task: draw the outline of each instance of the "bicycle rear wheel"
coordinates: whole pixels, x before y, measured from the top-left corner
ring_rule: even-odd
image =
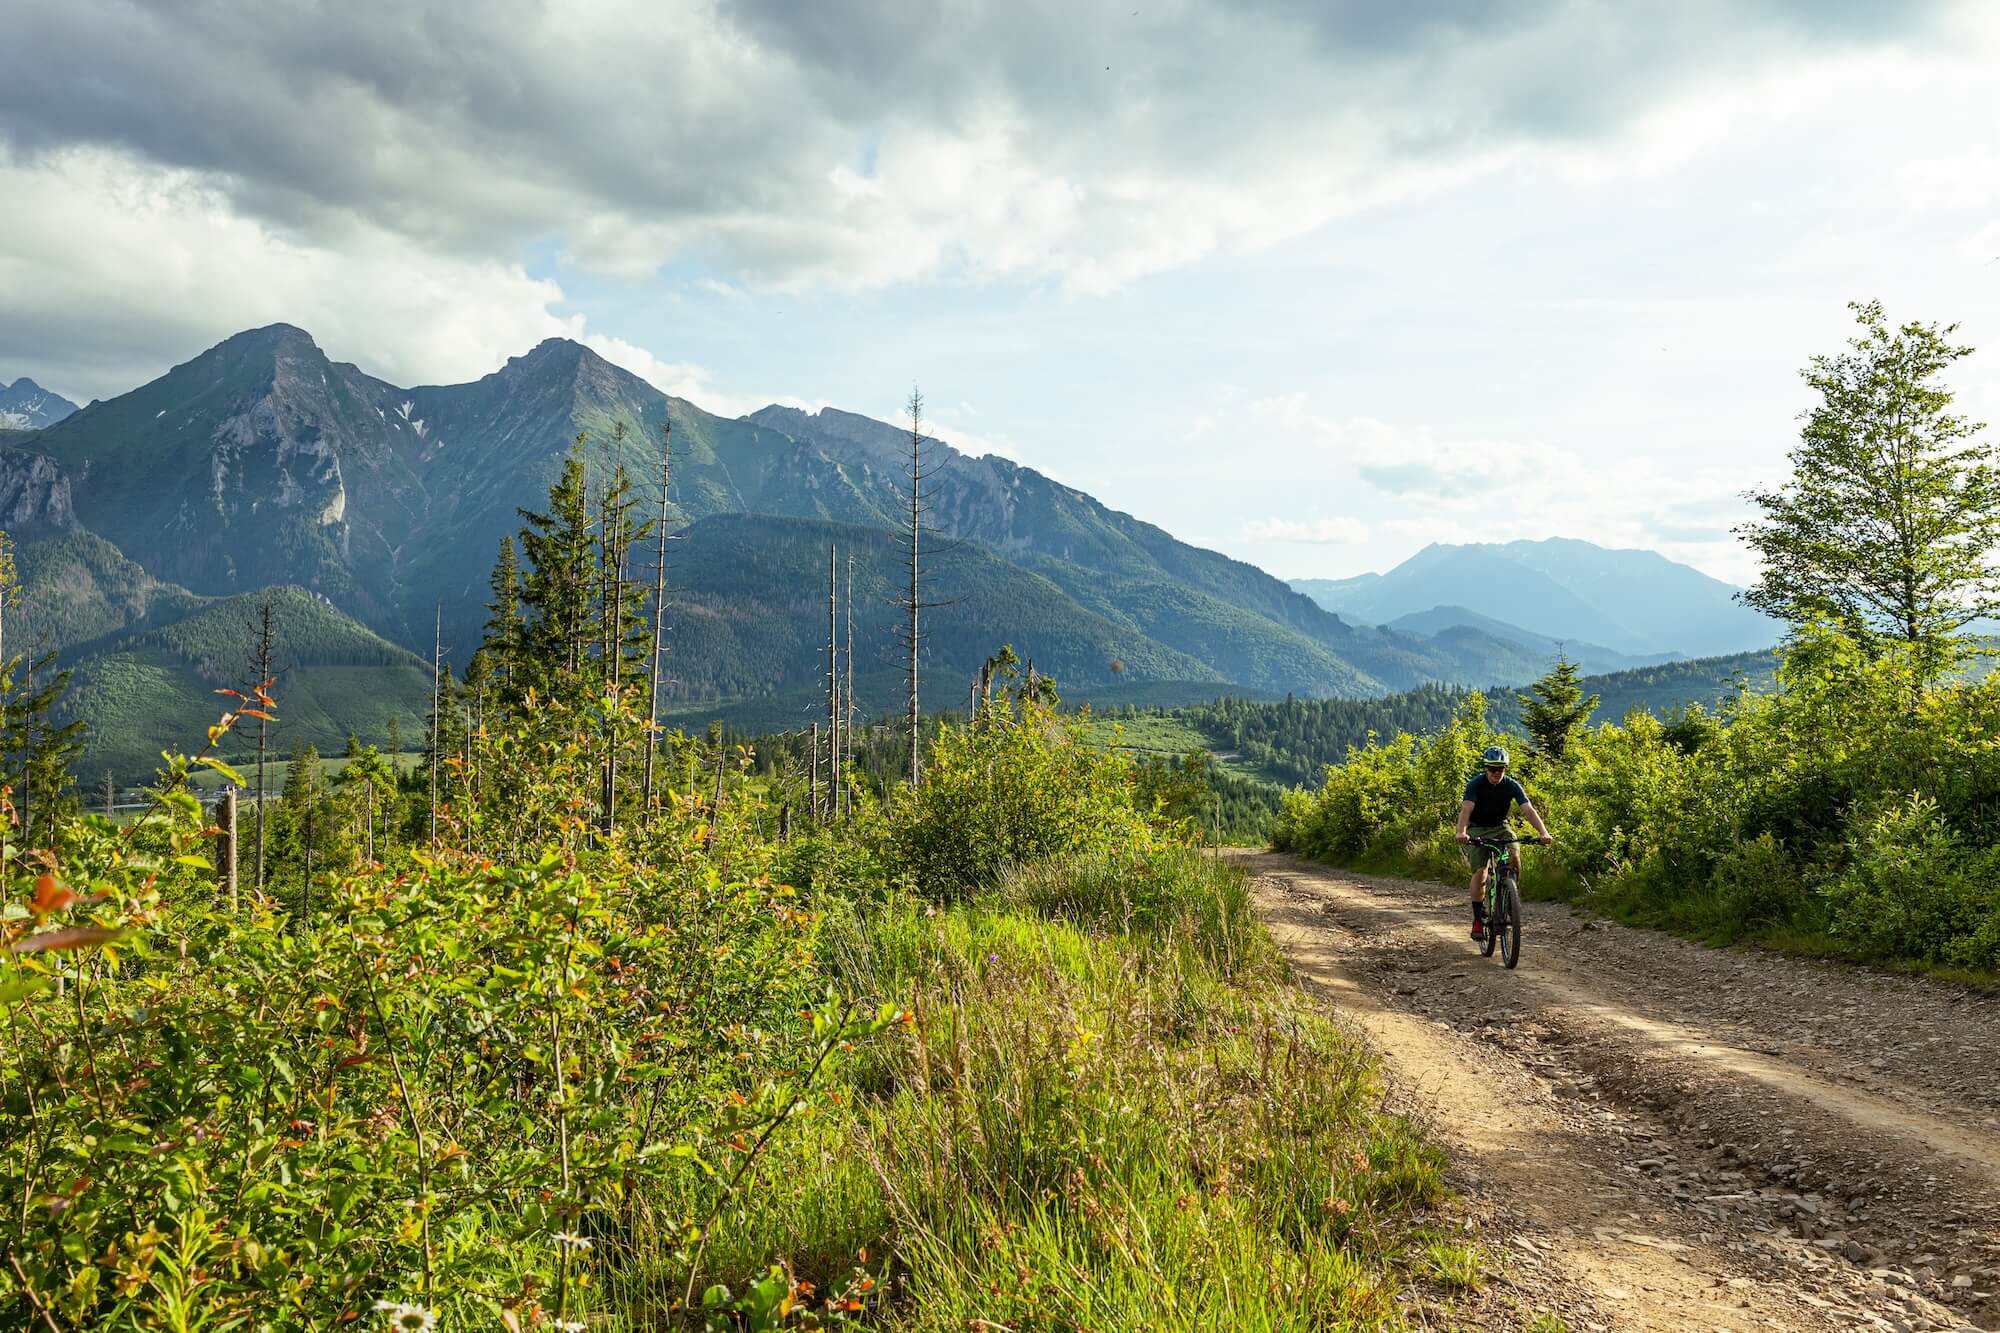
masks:
[[[1495,891],[1498,873],[1497,868],[1489,872],[1489,882],[1485,895],[1486,909],[1485,914],[1486,920],[1484,933],[1478,943],[1482,957],[1492,957],[1498,938],[1498,928],[1496,921],[1499,910],[1500,895]]]
[[[1498,935],[1503,963],[1507,969],[1516,968],[1519,958],[1521,921],[1521,906],[1517,880],[1511,875],[1506,878],[1499,896],[1502,910],[1505,915],[1505,922],[1499,930],[1488,933]]]

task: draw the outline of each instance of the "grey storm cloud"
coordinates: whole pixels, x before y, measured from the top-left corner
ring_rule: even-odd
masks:
[[[942,185],[915,228],[948,234],[926,262],[937,265],[1012,233],[1030,248],[1101,265],[1157,223],[1164,203],[1188,201],[1180,235],[1148,237],[1161,267],[1243,235],[1269,234],[1274,211],[1310,215],[1397,166],[1514,143],[1605,134],[1696,79],[1744,74],[1807,51],[1894,38],[1920,30],[1935,6],[1818,0],[1669,0],[1632,6],[1498,0],[1399,5],[1363,0],[1127,0],[1101,5],[1014,0],[948,5],[726,0],[715,3],[337,0],[15,0],[8,23],[8,77],[0,82],[0,146],[22,161],[85,145],[200,174],[239,211],[319,241],[374,227],[460,254],[508,255],[552,237],[586,263],[643,268],[691,251],[755,279],[813,278],[852,264],[894,211],[924,212],[924,178],[951,174],[919,153],[896,189],[869,195],[874,166],[912,142],[964,144],[980,169]],[[999,263],[1030,272],[1039,261],[1026,255]]]

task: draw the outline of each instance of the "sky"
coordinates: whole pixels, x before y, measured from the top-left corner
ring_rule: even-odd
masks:
[[[13,0],[0,20],[0,383],[24,375],[80,401],[126,391],[240,329],[283,320],[307,328],[331,356],[403,385],[476,379],[546,336],[573,336],[668,391],[730,416],[776,401],[897,416],[916,384],[934,433],[971,453],[1000,452],[1174,532],[1289,577],[1340,577],[1390,566],[1429,543],[1565,536],[1658,550],[1737,583],[1756,571],[1729,529],[1747,516],[1742,491],[1780,479],[1809,398],[1797,371],[1850,336],[1849,301],[1881,299],[1892,319],[1950,322],[1980,351],[1952,371],[1962,409],[2000,423],[2000,8],[1978,0],[1446,0],[1390,6],[1367,0],[949,0],[941,4],[763,0],[207,0]]]

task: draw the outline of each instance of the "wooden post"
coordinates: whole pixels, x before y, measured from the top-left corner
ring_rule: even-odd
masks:
[[[217,821],[221,829],[221,849],[219,871],[231,914],[239,909],[239,894],[237,868],[238,822],[238,808],[237,793],[234,787],[227,787],[223,792],[218,804]]]

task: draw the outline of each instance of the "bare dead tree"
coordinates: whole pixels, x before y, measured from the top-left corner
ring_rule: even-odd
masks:
[[[907,407],[910,418],[910,473],[908,545],[909,561],[909,580],[906,603],[908,618],[908,673],[907,696],[908,738],[908,780],[913,789],[920,779],[920,704],[919,693],[920,603],[920,551],[922,528],[922,415],[923,401],[920,391],[913,386]]]
[[[847,561],[846,599],[846,673],[844,694],[846,711],[844,719],[843,736],[846,751],[839,771],[844,775],[853,756],[856,713],[854,690],[853,608],[854,556],[851,545]],[[844,812],[852,814],[852,792],[843,778],[842,788]]]
[[[429,816],[428,833],[429,849],[434,855],[437,849],[438,754],[440,740],[442,688],[441,601],[437,607],[434,629],[434,649],[429,756]]]
[[[837,545],[829,544],[829,582],[827,656],[827,687],[829,758],[826,815],[830,820],[838,811],[838,795],[841,767],[841,707],[838,656],[838,566]]]
[[[643,804],[648,810],[653,806],[662,655],[664,643],[664,618],[666,583],[666,549],[669,512],[669,492],[671,477],[671,420],[663,419],[661,429],[661,500],[658,524],[654,612],[649,689],[650,696],[644,777]]]
[[[104,774],[103,793],[103,808],[105,817],[108,821],[114,817],[115,807],[115,784],[112,770],[106,769]]]
[[[269,719],[260,705],[257,711],[254,852],[253,884],[260,894],[265,886],[266,822],[266,771]],[[274,677],[274,608],[267,596],[259,605],[257,626],[251,648],[249,666],[252,685],[257,689],[268,689]]]

